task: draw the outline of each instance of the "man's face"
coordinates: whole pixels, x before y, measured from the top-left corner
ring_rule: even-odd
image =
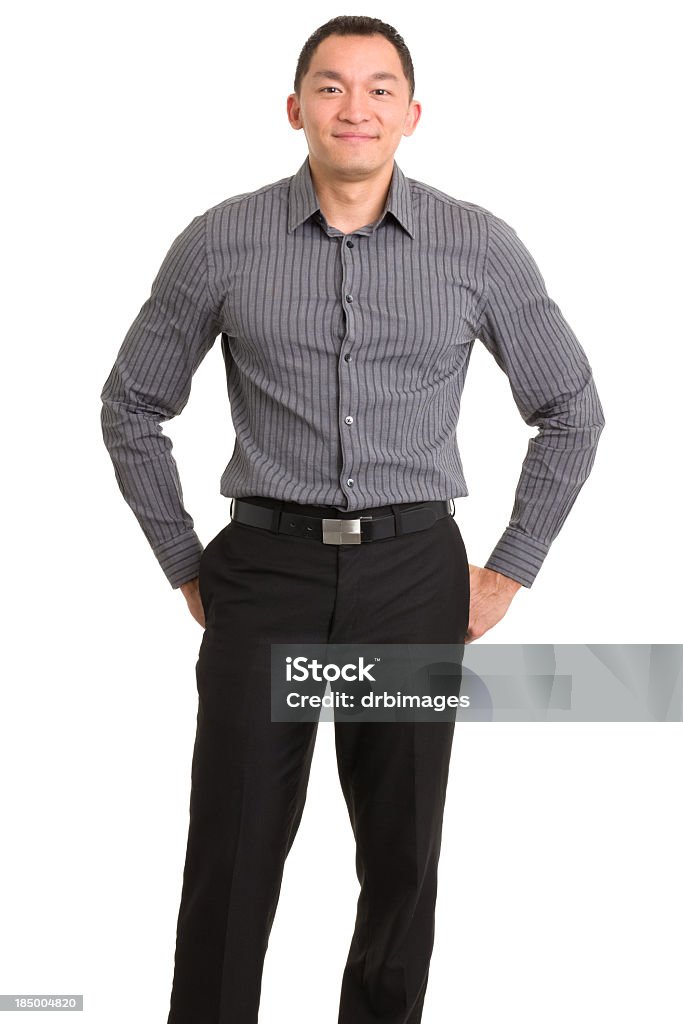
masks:
[[[321,164],[338,173],[361,176],[380,167],[393,157],[402,137],[412,135],[422,110],[416,101],[409,102],[409,87],[396,48],[383,36],[344,36],[332,35],[323,40],[314,53],[310,67],[302,80],[300,98],[293,93],[288,97],[287,108],[290,124],[297,129],[303,128],[311,155]],[[379,73],[388,77],[373,77]]]

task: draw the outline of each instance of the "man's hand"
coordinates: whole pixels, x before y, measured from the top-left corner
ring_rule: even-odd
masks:
[[[199,589],[198,577],[195,578],[181,585],[179,588],[185,597],[191,614],[200,625],[205,629],[205,617]]]
[[[465,637],[466,644],[476,640],[503,618],[515,594],[522,584],[498,572],[470,564],[470,606],[468,630]]]

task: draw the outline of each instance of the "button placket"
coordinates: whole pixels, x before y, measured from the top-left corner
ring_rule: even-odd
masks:
[[[353,466],[355,452],[354,437],[341,427],[342,410],[355,407],[357,399],[353,392],[354,377],[348,374],[339,374],[339,402],[338,413],[340,424],[340,442],[342,459],[341,472],[342,489],[354,487],[355,479],[349,473]],[[351,343],[353,336],[353,323],[352,308],[354,301],[354,275],[355,267],[353,262],[355,243],[348,237],[340,247],[342,270],[341,293],[343,297],[342,306],[347,324],[347,329],[343,344]],[[354,416],[348,413],[343,416],[344,426],[351,427],[354,423]],[[343,358],[347,365],[353,362],[351,353],[344,353]],[[349,508],[355,507],[353,500],[349,499]]]

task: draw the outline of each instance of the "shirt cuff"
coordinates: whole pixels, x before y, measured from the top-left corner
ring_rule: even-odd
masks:
[[[179,536],[163,542],[153,548],[154,553],[171,586],[176,589],[186,582],[198,576],[200,559],[203,547],[195,531],[191,530]]]
[[[509,526],[504,532],[485,565],[485,568],[498,572],[515,580],[527,588],[531,586],[548,552],[550,545],[540,542],[529,535]]]

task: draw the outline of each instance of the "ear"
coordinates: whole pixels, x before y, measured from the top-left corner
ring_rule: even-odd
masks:
[[[403,133],[404,136],[411,136],[415,130],[420,119],[422,109],[421,104],[417,101],[411,101],[406,117]]]
[[[288,119],[291,126],[296,129],[301,129],[303,126],[301,119],[301,110],[298,98],[296,93],[291,93],[287,98],[286,103],[286,107]]]

